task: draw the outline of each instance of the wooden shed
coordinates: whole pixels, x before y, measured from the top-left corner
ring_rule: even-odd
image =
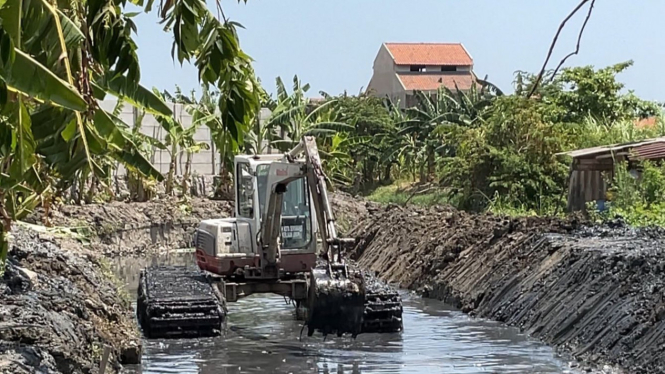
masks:
[[[613,177],[615,164],[621,162],[628,162],[629,169],[636,170],[640,160],[660,160],[665,159],[665,136],[642,141],[581,149],[567,152],[558,153],[557,156],[567,156],[572,157],[569,177],[568,200],[568,211],[575,211],[584,210],[587,202],[604,201],[607,189],[606,181]]]

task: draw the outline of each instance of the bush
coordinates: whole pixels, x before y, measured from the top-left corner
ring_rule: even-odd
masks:
[[[665,165],[659,165],[649,162],[643,162],[639,167],[639,175],[631,174],[626,164],[620,164],[616,166],[615,174],[610,182],[611,186],[608,190],[609,209],[604,212],[593,215],[599,220],[611,219],[621,217],[629,224],[633,226],[665,226]]]

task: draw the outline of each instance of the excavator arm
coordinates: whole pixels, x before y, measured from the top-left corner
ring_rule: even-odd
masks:
[[[311,136],[305,136],[296,147],[286,154],[286,162],[275,162],[270,165],[266,202],[268,202],[262,222],[260,239],[264,262],[270,265],[275,264],[279,256],[279,241],[281,226],[281,217],[283,205],[283,195],[286,191],[286,187],[291,181],[306,177],[307,185],[312,201],[322,241],[323,256],[331,266],[343,266],[341,247],[346,244],[353,243],[353,239],[342,239],[337,236],[335,218],[328,198],[326,182],[315,138]],[[305,164],[296,161],[299,156],[304,153]]]
[[[271,163],[268,179],[267,206],[261,227],[262,267],[264,274],[271,274],[277,263],[280,251],[279,244],[283,195],[289,182],[305,177],[315,213],[321,238],[324,262],[310,271],[307,324],[309,337],[317,329],[325,334],[334,333],[341,335],[348,332],[355,337],[362,329],[365,295],[364,283],[361,273],[351,273],[342,258],[342,246],[347,243],[353,243],[352,239],[342,239],[337,236],[334,215],[327,194],[326,182],[315,138],[310,136],[304,136],[296,147],[285,155],[286,161]],[[304,153],[304,164],[297,159]]]
[[[352,243],[353,239],[342,239],[337,236],[335,220],[327,194],[327,186],[315,138],[311,136],[305,136],[301,141],[287,156],[291,161],[301,153],[305,154],[307,183],[312,197],[312,203],[316,213],[319,229],[321,234],[324,257],[332,264],[342,264],[343,262],[340,249],[343,244]]]

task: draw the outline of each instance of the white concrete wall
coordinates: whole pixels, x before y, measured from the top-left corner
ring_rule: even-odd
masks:
[[[204,150],[192,156],[192,167],[191,172],[203,175],[216,175],[218,170],[220,159],[219,155],[212,142],[209,128],[205,126],[201,126],[197,130],[194,137],[196,141],[204,142],[209,145],[210,150]],[[163,142],[166,137],[166,132],[161,126],[154,116],[147,114],[143,117],[141,125],[141,132],[146,135],[154,137]],[[169,171],[170,155],[168,151],[156,149],[153,156],[149,159],[156,169],[165,174]],[[171,108],[174,113],[175,117],[184,127],[188,127],[192,125],[192,116],[186,112],[184,105],[180,104],[170,103]],[[133,128],[138,115],[139,111],[129,104],[125,104],[119,118],[129,126]],[[176,161],[176,175],[182,175],[184,171],[186,160],[186,154],[183,153]],[[106,100],[99,103],[100,107],[110,112],[115,108],[116,100]],[[261,110],[260,117],[263,121],[267,120],[272,112],[265,108]],[[118,170],[119,175],[124,175],[125,171],[122,167]]]
[[[368,88],[374,95],[383,98],[387,95],[394,101],[400,100],[402,103],[404,96],[404,89],[396,74],[396,66],[390,53],[386,47],[382,45],[375,60],[373,70],[373,75]]]

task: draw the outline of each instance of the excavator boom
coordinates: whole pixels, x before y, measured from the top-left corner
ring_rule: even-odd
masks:
[[[319,330],[325,334],[332,333],[342,334],[348,332],[354,336],[361,332],[364,308],[365,294],[363,279],[361,273],[351,274],[342,258],[341,245],[355,242],[350,239],[342,239],[337,236],[334,217],[327,194],[326,181],[315,139],[305,135],[296,147],[285,155],[286,162],[275,162],[271,164],[268,178],[267,205],[261,226],[262,274],[275,274],[280,251],[279,244],[283,203],[283,197],[289,183],[300,178],[305,178],[317,222],[321,240],[323,261],[310,271],[310,278],[308,304],[308,335],[312,335],[314,331]],[[304,153],[304,163],[297,158]]]

